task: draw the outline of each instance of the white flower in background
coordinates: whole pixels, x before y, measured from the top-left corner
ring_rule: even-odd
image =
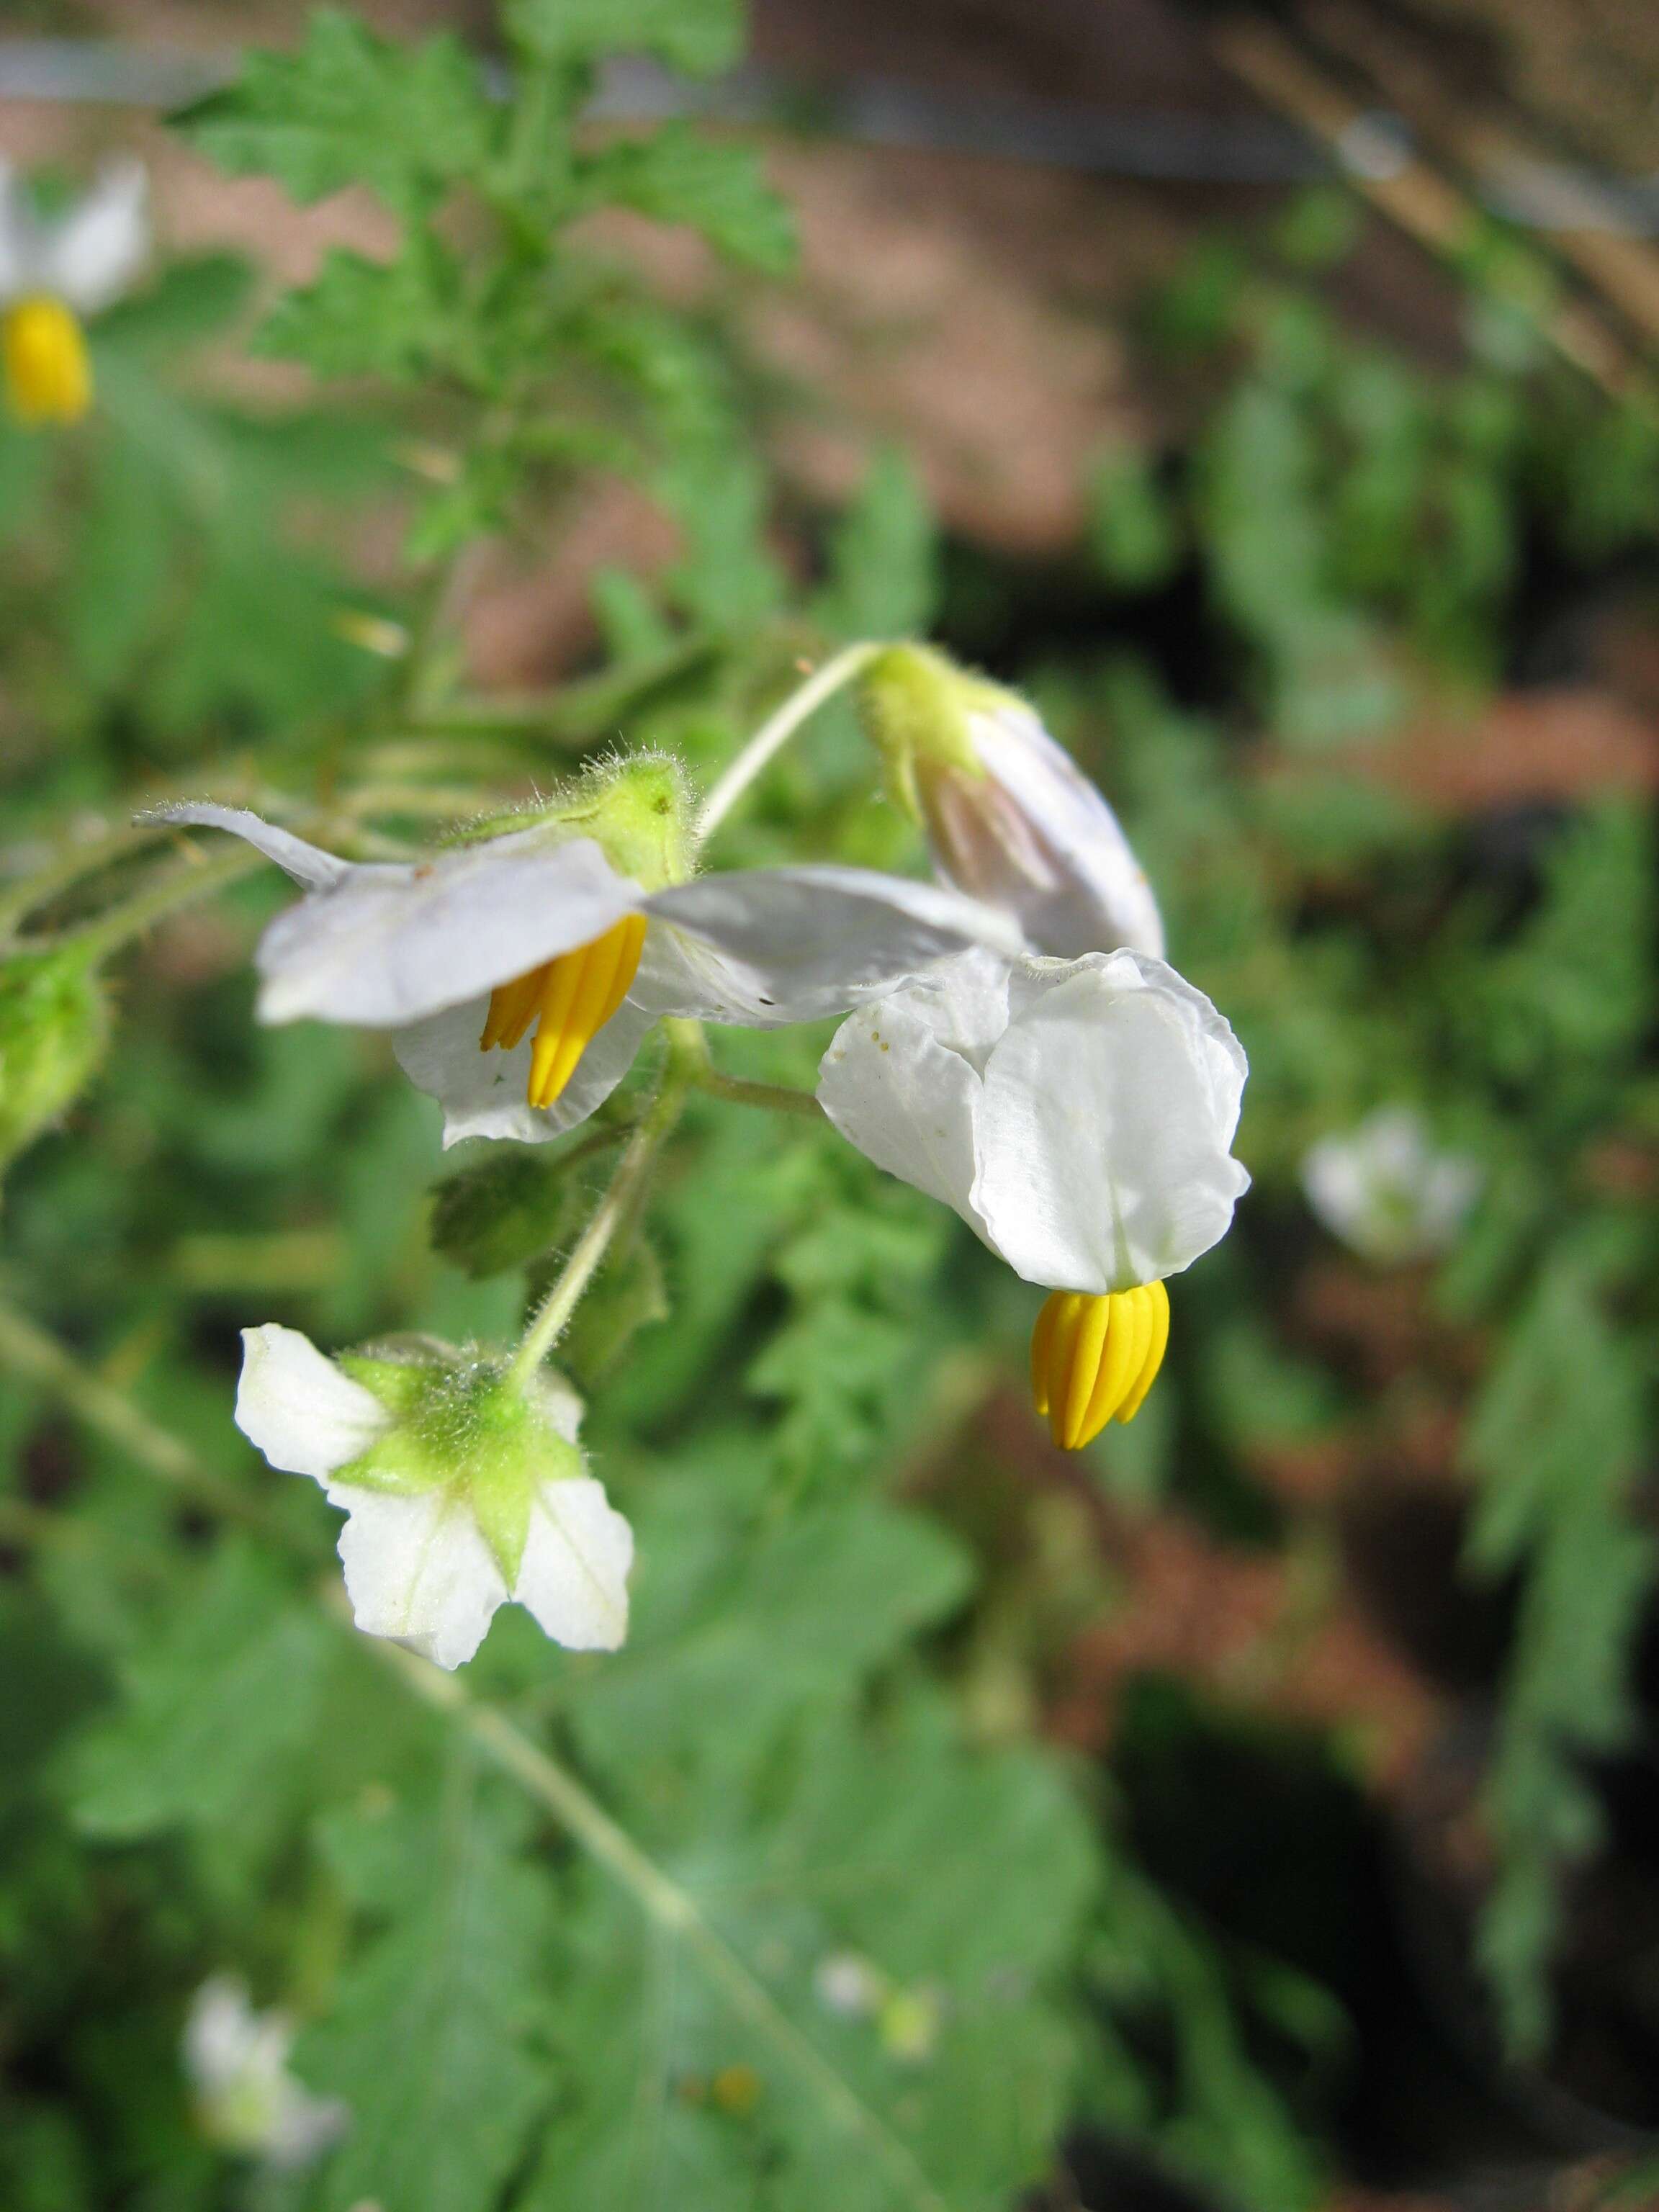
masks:
[[[581,1407],[568,1384],[545,1371],[519,1385],[500,1365],[418,1339],[330,1360],[297,1331],[270,1324],[244,1330],[244,1360],[235,1408],[236,1423],[275,1468],[313,1477],[349,1517],[338,1545],[357,1626],[366,1633],[395,1638],[451,1670],[473,1656],[497,1607],[512,1599],[525,1606],[550,1638],[571,1649],[617,1649],[626,1635],[632,1532],[586,1469],[576,1441]]]
[[[887,1978],[870,1960],[855,1952],[840,1951],[822,1955],[813,1969],[813,1984],[816,1995],[825,2009],[839,2017],[855,2018],[873,2015],[884,2000],[890,1985]]]
[[[1310,1206],[1324,1227],[1360,1255],[1378,1264],[1393,1265],[1435,1256],[1454,1244],[1485,1178],[1480,1164],[1468,1156],[1437,1147],[1426,1121],[1415,1109],[1402,1106],[1378,1109],[1346,1134],[1323,1139],[1309,1151],[1302,1164],[1302,1182]]]
[[[305,2165],[340,2138],[349,2124],[349,2108],[340,2100],[319,2098],[305,2088],[288,2070],[287,2060],[295,2035],[293,2021],[281,2010],[255,2011],[244,1983],[229,1976],[215,1976],[202,1985],[192,2000],[183,2035],[182,2053],[202,2129],[210,2140],[226,2150],[261,2159],[274,2167],[290,2169]]]
[[[957,668],[945,656],[927,647],[902,644],[881,652],[860,672],[859,697],[866,730],[883,754],[894,794],[925,827],[938,872],[962,891],[1000,905],[1018,919],[1032,948],[1066,958],[1126,948],[1161,958],[1164,936],[1155,896],[1109,804],[1048,732],[1034,709],[1017,694]]]
[[[451,848],[421,864],[350,864],[242,811],[204,804],[162,807],[146,818],[216,826],[245,838],[290,874],[307,895],[269,927],[258,951],[260,1018],[275,1024],[304,1017],[393,1030],[396,1054],[410,1079],[444,1105],[446,1146],[472,1135],[547,1140],[590,1115],[626,1074],[649,1027],[665,1015],[767,1028],[842,1012],[974,942],[1018,949],[1018,931],[997,911],[942,887],[834,865],[754,870],[686,881],[670,821],[679,805],[678,775],[660,763],[628,764],[609,786],[617,805],[656,819],[647,835],[636,819],[599,821],[603,789],[589,812]],[[569,828],[586,817],[604,831],[611,848]]]
[[[1168,1338],[1167,1276],[1182,1270],[1224,1235],[1249,1177],[1230,1153],[1248,1066],[1232,1031],[1208,1000],[1161,961],[1122,950],[1073,960],[1003,961],[981,951],[965,954],[845,1021],[823,1060],[817,1096],[835,1126],[875,1164],[947,1204],[1024,1279],[1053,1288],[1033,1334],[1033,1383],[1057,1443],[1076,1449],[1112,1419],[1132,1419],[1156,1376]]]
[[[0,353],[9,410],[22,423],[73,422],[85,415],[92,398],[92,374],[82,323],[130,289],[144,267],[151,246],[145,171],[136,161],[107,165],[90,188],[61,216],[48,218],[37,214],[26,185],[9,167],[0,161]]]

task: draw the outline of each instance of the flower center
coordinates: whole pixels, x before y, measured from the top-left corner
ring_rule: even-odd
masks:
[[[43,295],[19,300],[0,319],[0,350],[9,410],[21,423],[74,422],[86,414],[92,397],[92,376],[83,332],[76,317],[60,300]]]
[[[598,937],[494,989],[480,1042],[480,1050],[515,1048],[534,1022],[536,1032],[526,1094],[531,1107],[550,1107],[567,1086],[593,1036],[617,1012],[633,982],[640,963],[647,927],[647,916],[632,913]]]
[[[1112,1418],[1126,1424],[1135,1417],[1163,1363],[1169,1332],[1169,1302],[1162,1280],[1100,1296],[1056,1291],[1045,1301],[1034,1330],[1031,1346],[1032,1383],[1036,1411],[1048,1419],[1054,1444],[1068,1449],[1078,1449],[1093,1439]]]

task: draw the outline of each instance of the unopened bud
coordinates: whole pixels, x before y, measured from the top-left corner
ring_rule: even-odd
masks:
[[[860,702],[866,732],[882,753],[893,795],[923,824],[939,874],[958,889],[1011,911],[1037,950],[1067,958],[1125,947],[1161,957],[1164,939],[1156,899],[1110,807],[1018,695],[957,667],[945,655],[920,646],[896,646],[876,656],[860,678]]]
[[[39,950],[25,947],[0,961],[0,1167],[4,1165],[71,1104],[95,1072],[107,1043],[110,1025],[105,993],[88,953],[71,946]]]

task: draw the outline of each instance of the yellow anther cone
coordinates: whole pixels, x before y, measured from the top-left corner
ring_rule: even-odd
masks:
[[[1168,1340],[1169,1307],[1162,1281],[1100,1296],[1056,1291],[1046,1300],[1033,1332],[1032,1379],[1036,1411],[1048,1418],[1054,1443],[1074,1450],[1091,1442],[1112,1418],[1126,1423],[1137,1413],[1162,1364]]]
[[[647,929],[646,916],[631,914],[597,938],[495,989],[480,1040],[480,1050],[514,1048],[534,1020],[537,1029],[526,1095],[531,1106],[550,1107],[567,1086],[593,1036],[617,1012],[637,973]]]
[[[72,423],[86,415],[92,399],[92,373],[83,332],[74,313],[60,301],[46,295],[19,300],[0,317],[0,359],[3,363],[6,398],[12,416],[25,424]]]

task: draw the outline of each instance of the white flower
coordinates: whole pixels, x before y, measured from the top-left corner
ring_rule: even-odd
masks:
[[[848,867],[821,865],[709,876],[649,892],[615,867],[594,838],[536,826],[458,848],[417,864],[349,864],[243,811],[203,804],[162,807],[149,818],[224,828],[253,844],[304,887],[307,896],[271,923],[258,949],[261,1019],[280,1023],[304,1016],[392,1030],[398,1058],[413,1081],[443,1103],[446,1146],[475,1134],[545,1141],[590,1115],[625,1075],[649,1026],[667,1014],[768,1028],[843,1012],[975,941],[1017,950],[1018,933],[996,911],[945,888]]]
[[[825,1954],[816,1963],[813,1973],[814,1990],[821,2004],[830,2012],[842,2017],[854,2018],[874,2014],[890,1987],[887,1978],[868,1959],[855,1952],[842,1951]]]
[[[1109,1418],[1131,1419],[1158,1371],[1168,1328],[1162,1279],[1182,1270],[1224,1235],[1249,1177],[1230,1153],[1247,1070],[1242,1048],[1211,1002],[1161,961],[1125,950],[1072,960],[1004,961],[979,951],[962,956],[844,1022],[821,1064],[818,1097],[836,1127],[876,1164],[951,1206],[1023,1279],[1055,1290],[1039,1320],[1033,1352],[1038,1401],[1062,1444],[1085,1443]]]
[[[1126,948],[1161,958],[1165,943],[1156,898],[1111,808],[1020,696],[957,668],[944,654],[908,644],[879,653],[860,677],[860,702],[870,733],[887,758],[890,780],[921,819],[939,875],[963,891],[1001,906],[1016,917],[1032,948],[1066,958]]]
[[[349,1516],[338,1547],[358,1628],[399,1641],[452,1670],[474,1654],[497,1607],[510,1599],[523,1604],[554,1640],[573,1649],[616,1649],[625,1638],[632,1532],[589,1474],[576,1443],[580,1403],[560,1379],[543,1371],[520,1389],[496,1365],[423,1342],[330,1360],[297,1331],[272,1323],[246,1330],[235,1421],[275,1468],[313,1477]]]
[[[1485,1179],[1480,1163],[1466,1155],[1437,1148],[1424,1117],[1411,1107],[1379,1108],[1346,1134],[1323,1139],[1309,1151],[1302,1164],[1302,1182],[1310,1208],[1324,1226],[1361,1256],[1388,1266],[1434,1256],[1453,1245]]]
[[[275,2168],[294,2168],[306,2164],[342,2136],[349,2124],[349,2110],[342,2101],[315,2097],[288,2071],[287,2061],[295,2033],[290,2018],[281,2010],[254,2011],[245,1984],[231,1976],[215,1976],[202,1985],[192,2001],[183,2034],[183,2061],[194,2093],[203,2132],[225,2149],[260,2158]]]
[[[9,167],[0,162],[0,347],[9,409],[22,422],[72,422],[86,412],[92,396],[91,374],[80,319],[101,310],[132,286],[151,249],[145,171],[137,161],[125,161],[106,166],[91,188],[61,216],[46,220],[37,216],[27,187]]]

